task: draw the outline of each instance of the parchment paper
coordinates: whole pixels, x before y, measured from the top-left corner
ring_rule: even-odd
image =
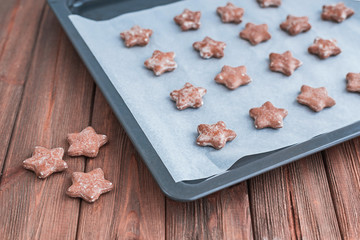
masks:
[[[245,8],[244,22],[239,25],[222,23],[216,12],[217,6],[224,6],[228,0],[188,0],[172,4],[120,16],[109,20],[96,22],[76,15],[70,15],[71,20],[126,103],[171,174],[175,181],[198,179],[224,172],[241,157],[277,149],[308,140],[317,135],[335,130],[360,120],[360,94],[347,92],[345,77],[348,72],[360,72],[360,3],[351,1],[344,2],[357,11],[354,16],[340,24],[320,20],[322,5],[338,2],[327,0],[300,0],[284,0],[280,8],[260,8],[255,0],[231,1],[236,5]],[[220,120],[238,134],[237,138],[218,151],[210,147],[200,147],[195,144],[198,124],[204,123],[213,124]],[[250,108],[261,106],[265,101],[271,101],[275,106],[287,109],[289,113],[284,122],[284,127],[278,130],[268,129],[256,130],[248,113]],[[315,113],[305,106],[298,104],[296,98],[303,83],[315,87],[325,86],[337,103],[334,107]],[[204,99],[204,105],[198,109],[177,110],[173,101],[170,100],[169,93],[173,90],[182,88],[186,81],[209,90]],[[215,82],[214,78],[225,64],[232,66],[245,65],[254,82],[232,91]],[[157,49],[163,51],[175,51],[178,67],[174,72],[166,73],[159,77],[154,76],[153,72],[145,68],[143,63]],[[304,64],[290,77],[270,71],[268,57],[271,52],[282,53],[289,49]],[[130,28],[135,24],[155,31],[147,47],[126,48],[118,34]],[[324,38],[335,38],[343,52],[339,55],[325,60],[319,60],[316,56],[308,54],[307,49],[317,36]],[[206,36],[226,43],[225,58],[205,60],[192,47],[193,42],[202,40]],[[256,24],[267,23],[272,37],[268,42],[252,46],[238,35],[248,21]],[[279,25],[289,14],[309,17],[312,28],[309,32],[293,37],[279,29]],[[182,32],[174,22],[173,17],[181,13],[184,8],[202,11],[201,28],[196,31]]]

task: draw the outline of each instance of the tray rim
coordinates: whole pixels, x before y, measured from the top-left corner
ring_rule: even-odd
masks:
[[[221,174],[211,177],[198,183],[175,182],[167,169],[123,100],[78,32],[70,20],[68,16],[72,14],[67,4],[68,0],[46,0],[55,14],[74,47],[98,86],[107,100],[110,106],[138,152],[158,184],[160,188],[166,196],[174,200],[183,202],[196,200],[205,196],[271,170],[302,158],[353,138],[360,136],[360,121],[334,131],[317,136],[305,142],[284,148],[243,166],[235,169],[228,170]],[[245,174],[243,167],[251,171],[251,174]]]

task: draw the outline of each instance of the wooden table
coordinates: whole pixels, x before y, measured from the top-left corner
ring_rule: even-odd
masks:
[[[179,203],[166,198],[162,193],[134,148],[60,26],[54,15],[43,0],[2,0],[0,6],[0,166],[2,172],[0,179],[0,239],[7,239],[217,239],[360,239],[360,137],[257,177],[194,202]],[[95,159],[64,157],[70,167],[68,171],[55,174],[44,180],[37,179],[33,173],[22,168],[22,161],[30,156],[35,146],[56,147],[68,147],[66,140],[67,133],[79,131],[91,124],[98,132],[109,135],[110,143],[101,149],[99,156]],[[106,177],[116,185],[113,191],[104,195],[96,202],[92,204],[65,196],[65,191],[71,184],[70,176],[73,171],[89,171],[97,167],[103,167]]]

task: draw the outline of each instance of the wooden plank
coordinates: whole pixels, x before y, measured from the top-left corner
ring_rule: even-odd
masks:
[[[70,171],[83,170],[85,162],[83,158],[65,158],[69,166],[69,171],[55,174],[44,180],[37,179],[35,174],[22,168],[22,161],[30,156],[35,146],[39,145],[47,147],[62,147],[67,148],[66,137],[67,133],[81,130],[89,124],[93,90],[94,85],[84,66],[70,44],[52,12],[46,7],[40,29],[38,40],[34,51],[34,55],[19,112],[4,168],[4,174],[1,180],[0,191],[0,235],[4,239],[73,239],[76,235],[79,207],[80,200],[70,198],[65,195],[65,190],[70,184]],[[31,15],[29,10],[27,15]]]
[[[316,154],[270,172],[262,175],[250,180],[250,189],[252,216],[254,223],[254,231],[255,239],[337,239],[341,238],[340,232],[329,190],[325,169],[320,154]]]
[[[293,217],[291,211],[291,205],[288,182],[286,171],[286,167],[282,167],[253,178],[249,180],[249,191],[251,215],[253,223],[254,239],[296,239]]]
[[[0,135],[2,138],[0,142],[0,171],[2,170],[16,116],[18,112],[20,102],[22,97],[23,85],[27,76],[32,56],[33,49],[36,41],[38,30],[45,2],[44,0],[40,0],[35,5],[33,1],[21,0],[15,1],[2,1],[0,5],[0,113]]]
[[[97,158],[88,160],[86,166],[86,172],[99,167],[104,170],[106,178],[113,182],[114,186],[114,190],[100,197],[98,201],[92,204],[82,202],[81,207],[78,236],[79,239],[156,239],[160,240],[165,238],[165,207],[164,196],[141,159],[136,152],[128,137],[111,110],[101,92],[97,88],[92,119],[92,125],[97,132],[108,135],[109,139],[109,143],[102,148]]]
[[[247,189],[246,183],[242,183],[235,186],[204,198],[193,202],[181,203],[168,199],[166,201],[166,239],[248,239],[252,239],[252,230]]]
[[[329,178],[329,182],[334,203],[343,239],[360,239],[360,163],[360,137],[352,141],[349,141],[329,149],[324,152],[324,157],[327,171]]]
[[[329,186],[321,154],[315,154],[289,165],[288,166],[288,177],[289,181],[293,216],[295,219],[295,228],[297,235],[297,239],[341,239],[340,231],[333,204],[331,197]]]

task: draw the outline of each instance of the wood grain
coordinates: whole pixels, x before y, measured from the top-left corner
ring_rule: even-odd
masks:
[[[354,139],[356,140],[346,142],[335,147],[329,149],[324,152],[324,158],[329,178],[329,182],[341,231],[342,235],[344,239],[360,239],[360,163],[360,138]]]
[[[295,228],[297,235],[297,239],[341,239],[341,235],[332,200],[323,161],[320,153],[319,153],[288,165],[287,168],[291,201]]]
[[[1,2],[0,11],[0,108],[1,112],[0,117],[0,134],[1,138],[0,145],[0,173],[3,168],[4,161],[8,148],[10,139],[22,96],[23,90],[23,86],[27,77],[31,60],[33,56],[33,50],[37,37],[38,30],[45,2],[44,0],[39,0],[36,5],[31,1],[24,0],[10,1],[6,0]],[[27,14],[30,10],[32,14]]]
[[[282,167],[269,172],[253,178],[249,180],[249,191],[251,215],[253,223],[254,239],[296,239],[294,224],[294,220],[292,215],[291,208],[292,208],[290,199],[288,181],[286,171],[286,167]]]
[[[256,239],[340,239],[341,237],[335,212],[330,193],[325,170],[322,160],[321,154],[316,154],[295,162],[281,168],[262,175],[250,180],[250,185],[252,216],[254,224],[254,234]]]
[[[113,182],[114,186],[113,191],[100,197],[98,201],[92,204],[82,202],[78,236],[79,239],[153,239],[160,240],[165,238],[165,206],[164,197],[148,170],[136,152],[129,139],[108,105],[105,99],[97,88],[92,119],[92,126],[100,133],[108,135],[109,139],[109,143],[102,148],[97,158],[88,160],[86,166],[86,171],[90,171],[95,168],[99,167],[104,170],[106,178]]]
[[[81,158],[64,158],[68,163],[70,170],[66,172],[55,174],[44,180],[37,179],[33,173],[22,168],[22,162],[25,158],[29,157],[36,145],[47,147],[62,147],[67,148],[66,137],[67,133],[80,130],[89,124],[93,89],[94,85],[80,59],[74,51],[52,12],[46,7],[40,29],[39,36],[34,52],[34,57],[31,63],[29,75],[24,91],[23,98],[6,160],[0,188],[0,235],[8,239],[73,239],[76,234],[79,208],[80,201],[66,196],[65,191],[70,184],[70,172],[74,170],[83,170],[85,161]]]
[[[166,239],[247,239],[252,239],[252,230],[247,189],[246,183],[242,183],[227,190],[222,191],[196,201],[187,203],[179,203],[169,199],[166,200]]]

